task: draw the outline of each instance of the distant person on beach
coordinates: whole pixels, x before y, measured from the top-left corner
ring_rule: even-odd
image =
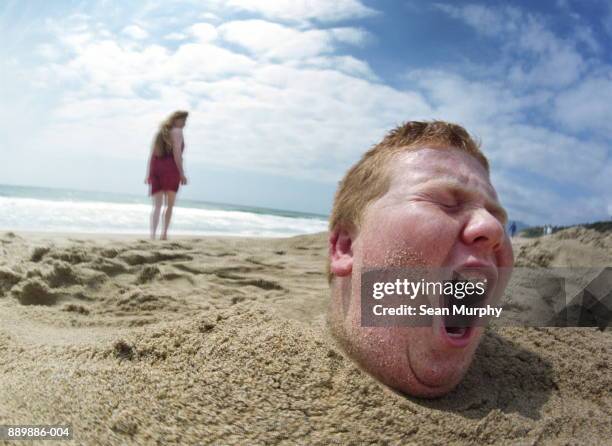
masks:
[[[186,186],[187,180],[184,172],[183,157],[184,145],[183,131],[189,112],[179,110],[171,114],[161,125],[154,139],[148,164],[148,172],[144,183],[150,184],[150,194],[153,200],[153,208],[150,221],[151,239],[155,239],[162,208],[165,204],[163,214],[163,225],[160,240],[166,240],[178,189],[181,184]]]
[[[328,277],[331,289],[331,301],[328,322],[332,334],[349,356],[367,372],[383,383],[406,394],[425,397],[435,397],[447,393],[459,383],[469,367],[484,330],[481,326],[459,327],[448,326],[444,317],[435,317],[433,327],[368,327],[361,324],[361,273],[373,268],[447,268],[454,273],[482,276],[486,278],[490,288],[503,291],[507,285],[514,260],[510,241],[505,230],[507,216],[490,181],[488,161],[468,132],[458,125],[441,121],[425,122],[412,121],[398,127],[386,135],[383,140],[371,149],[346,173],[337,190],[330,219]]]
[[[512,238],[515,236],[516,231],[517,227],[515,222],[513,221],[510,226],[510,234]]]

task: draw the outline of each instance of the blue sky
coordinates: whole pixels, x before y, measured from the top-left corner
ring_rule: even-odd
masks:
[[[145,194],[145,161],[156,125],[172,110],[185,107],[192,112],[186,132],[186,165],[191,184],[181,192],[187,198],[324,213],[329,211],[336,184],[350,165],[390,129],[408,119],[444,119],[460,123],[480,139],[492,165],[492,179],[511,218],[527,222],[565,224],[609,218],[612,213],[612,66],[611,62],[612,10],[611,1],[463,2],[280,0],[146,1],[137,2],[33,1],[4,1],[0,6],[0,120],[0,183],[60,187]]]

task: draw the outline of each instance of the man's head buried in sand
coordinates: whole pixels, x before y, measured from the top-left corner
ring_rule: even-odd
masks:
[[[508,272],[513,264],[512,248],[505,231],[506,215],[490,182],[488,161],[466,130],[457,125],[439,121],[429,122],[409,122],[391,131],[380,143],[364,154],[360,161],[350,169],[340,184],[335,199],[330,224],[328,276],[333,291],[329,319],[331,330],[348,353],[366,371],[387,385],[406,394],[427,397],[440,396],[452,390],[460,381],[468,369],[483,332],[483,327],[452,328],[439,321],[428,327],[361,327],[360,274],[367,268],[402,267],[442,267],[454,272],[485,276],[490,284],[503,290],[507,284]]]

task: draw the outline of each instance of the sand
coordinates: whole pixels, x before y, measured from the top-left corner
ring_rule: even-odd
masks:
[[[358,369],[326,335],[325,320],[329,292],[324,274],[325,234],[284,239],[182,238],[167,242],[154,242],[127,237],[74,236],[0,233],[0,424],[72,424],[75,444],[459,444],[608,444],[612,434],[612,332],[589,328],[490,328],[464,381],[453,393],[436,400],[422,400],[395,394]],[[612,235],[572,229],[536,240],[516,239],[517,264],[524,266],[612,266]]]

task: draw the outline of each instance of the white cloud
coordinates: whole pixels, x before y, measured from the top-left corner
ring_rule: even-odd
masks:
[[[612,140],[612,126],[608,118],[612,113],[612,69],[602,61],[584,54],[590,52],[595,56],[600,49],[590,28],[579,28],[563,37],[552,31],[546,18],[514,8],[477,5],[436,4],[435,8],[464,23],[498,47],[499,53],[497,61],[480,66],[473,64],[466,70],[427,70],[413,71],[408,74],[409,82],[421,91],[434,107],[434,115],[462,123],[484,141],[483,147],[492,162],[495,182],[502,198],[516,219],[532,222],[569,222],[584,221],[587,215],[605,219],[612,183],[612,160],[609,147]]]
[[[182,43],[174,52],[161,45],[153,44],[143,47],[134,47],[114,39],[103,39],[92,33],[73,33],[69,31],[59,36],[59,41],[65,45],[72,56],[66,63],[48,65],[45,72],[53,71],[63,79],[81,83],[81,93],[86,96],[93,94],[132,95],[138,87],[147,87],[155,92],[160,83],[168,83],[172,84],[192,79],[205,78],[217,78],[224,75],[232,75],[245,72],[254,66],[254,61],[245,56],[208,43],[205,39],[211,39],[216,31],[207,24],[196,24],[190,30],[197,38],[196,42]]]
[[[574,31],[575,35],[576,41],[584,44],[590,51],[594,53],[598,53],[602,51],[602,47],[595,37],[592,28],[589,26],[581,23]]]
[[[532,124],[524,118],[527,112],[540,105],[546,96],[524,94],[516,93],[501,81],[469,81],[461,76],[439,71],[416,71],[409,74],[410,81],[423,90],[427,98],[435,105],[434,114],[446,119],[462,123],[485,142],[484,148],[497,167],[530,170],[535,174],[540,176],[588,185],[594,173],[599,172],[606,162],[606,148],[590,140],[587,151],[583,151],[585,143],[579,138]]]
[[[222,20],[218,15],[211,12],[204,12],[198,17],[204,20],[206,20],[214,22],[219,22]]]
[[[364,5],[360,0],[335,0],[331,1],[327,0],[228,0],[226,4],[234,8],[259,13],[267,18],[294,21],[317,20],[323,22],[333,22],[351,19],[362,18],[376,14],[376,10]]]
[[[300,65],[307,67],[312,67],[329,69],[337,71],[357,77],[371,80],[375,80],[379,79],[367,62],[355,58],[351,56],[325,56],[323,57],[315,57],[300,61]]]
[[[134,24],[126,27],[122,30],[123,33],[128,36],[132,38],[137,40],[141,40],[146,39],[149,35],[149,33],[145,30],[139,26]]]
[[[553,110],[553,116],[559,124],[575,132],[591,131],[600,136],[612,140],[612,70],[606,75],[595,75],[587,77],[584,81],[577,85],[560,93],[555,100],[555,106]]]
[[[172,32],[174,33],[170,33],[164,36],[164,39],[169,40],[178,41],[185,40],[189,37],[186,34],[177,32]]]
[[[600,219],[612,214],[607,214],[608,201],[601,195],[570,197],[553,189],[539,187],[532,182],[528,183],[520,176],[505,175],[493,175],[492,181],[504,205],[510,208],[510,219],[535,224],[562,224],[570,222],[588,222],[592,215]]]
[[[356,44],[363,43],[367,35],[365,31],[355,28],[311,29],[302,30],[272,22],[263,20],[242,20],[228,22],[220,26],[218,30],[224,40],[239,45],[258,57],[281,60],[310,58],[325,54],[333,53],[338,42]]]
[[[464,74],[427,70],[411,73],[408,78],[418,85],[435,106],[438,115],[461,122],[483,138],[485,150],[493,161],[497,176],[510,209],[528,221],[584,221],[587,215],[605,218],[612,184],[612,160],[611,156],[612,128],[609,118],[612,114],[612,67],[596,55],[601,50],[589,27],[567,32],[564,37],[552,31],[546,17],[504,7],[496,8],[478,5],[437,4],[436,8],[466,24],[498,45],[500,52],[496,63],[470,67],[470,73],[480,73],[479,80],[471,80]],[[523,179],[517,172],[532,179],[529,184],[522,184]],[[582,191],[567,196],[567,190]],[[582,19],[578,16],[573,18],[580,24]]]
[[[262,20],[245,20],[228,22],[220,26],[219,30],[224,40],[244,47],[252,53],[263,57],[285,59],[289,58],[298,59],[331,52],[333,48],[331,37],[328,32],[321,30],[310,30],[302,31],[275,23]]]
[[[558,38],[540,22],[533,18],[529,18],[526,23],[520,29],[517,42],[518,50],[528,52],[534,59],[533,67],[526,70],[515,64],[510,75],[515,82],[521,84],[527,83],[536,86],[553,86],[560,87],[568,85],[577,80],[586,68],[585,61],[575,47],[575,43]]]
[[[359,28],[349,27],[343,27],[341,28],[336,28],[329,30],[333,37],[336,40],[358,46],[364,45],[370,36],[365,30]]]
[[[434,8],[444,12],[454,18],[461,20],[481,34],[492,36],[498,35],[501,33],[515,32],[518,28],[522,14],[518,9],[510,7],[495,8],[477,4],[468,4],[461,6],[456,6],[455,4],[433,3]]]
[[[508,7],[497,8],[481,5],[470,4],[461,6],[436,3],[435,8],[463,22],[479,33],[501,43],[500,65],[505,65],[509,77],[517,88],[564,87],[576,81],[586,70],[586,62],[576,47],[577,41],[560,38],[549,29],[541,18],[532,14],[527,14],[516,8]],[[588,32],[581,32],[580,37],[581,42],[589,41]]]
[[[424,90],[428,98],[439,110],[439,115],[451,120],[455,120],[470,123],[484,120],[511,121],[521,114],[524,108],[540,101],[538,96],[518,95],[506,88],[502,80],[472,81],[459,74],[440,70],[414,70],[408,73],[407,77],[411,84]]]
[[[426,117],[432,110],[418,93],[398,91],[379,83],[367,63],[353,57],[334,53],[338,42],[361,43],[362,33],[351,28],[329,29],[297,29],[261,20],[229,22],[216,28],[208,24],[196,24],[187,31],[208,37],[180,44],[176,50],[153,44],[137,49],[113,39],[100,40],[94,35],[76,41],[70,34],[59,39],[68,45],[73,56],[66,64],[52,66],[58,75],[80,85],[57,106],[48,128],[39,137],[40,144],[60,144],[61,134],[76,135],[61,143],[64,150],[78,152],[83,147],[115,157],[140,156],[146,149],[157,122],[172,109],[184,107],[192,111],[187,135],[195,144],[188,157],[193,160],[211,160],[220,165],[286,174],[291,172],[303,177],[336,179],[338,169],[344,169],[357,151],[365,150],[388,129],[406,116]],[[224,40],[247,46],[252,56],[246,56],[222,46],[222,41],[209,39],[218,31]]]
[[[60,147],[65,154],[81,153],[125,159],[144,158],[158,122],[173,109],[188,108],[192,114],[186,130],[188,162],[200,161],[233,168],[335,181],[361,153],[381,138],[386,131],[407,119],[444,119],[459,122],[484,141],[484,149],[492,161],[496,185],[515,218],[531,221],[579,221],[582,215],[598,215],[607,210],[612,179],[612,164],[609,158],[611,69],[582,54],[586,47],[596,52],[587,35],[561,38],[542,19],[511,8],[437,5],[438,10],[466,23],[499,47],[501,56],[493,63],[481,66],[410,70],[405,88],[387,86],[366,61],[350,54],[350,46],[365,46],[375,38],[362,28],[328,25],[334,21],[371,15],[372,11],[359,12],[359,2],[311,2],[286,2],[256,3],[235,1],[230,4],[210,1],[215,17],[192,13],[201,23],[175,21],[158,29],[152,17],[126,17],[126,24],[147,23],[151,40],[135,42],[108,29],[87,16],[71,17],[53,27],[56,37],[39,49],[38,56],[51,55],[51,48],[59,49],[61,61],[51,59],[41,62],[38,78],[62,92],[57,103],[37,115],[46,117],[43,124],[17,144],[45,159],[45,147]],[[223,8],[267,18],[221,22]],[[586,191],[590,199],[563,197],[563,190],[549,185],[561,183]],[[516,171],[540,180],[526,184]],[[23,103],[19,110],[30,110],[29,104]]]
[[[38,46],[37,51],[40,56],[47,60],[55,60],[60,57],[61,53],[56,46],[46,43],[45,43]]]
[[[69,33],[61,34],[59,37],[59,42],[65,45],[72,50],[77,51],[83,48],[93,40],[94,34],[90,32],[71,32]]]
[[[218,33],[215,27],[207,23],[196,23],[191,25],[188,30],[190,34],[194,36],[198,41],[203,42],[209,42],[217,39]]]

